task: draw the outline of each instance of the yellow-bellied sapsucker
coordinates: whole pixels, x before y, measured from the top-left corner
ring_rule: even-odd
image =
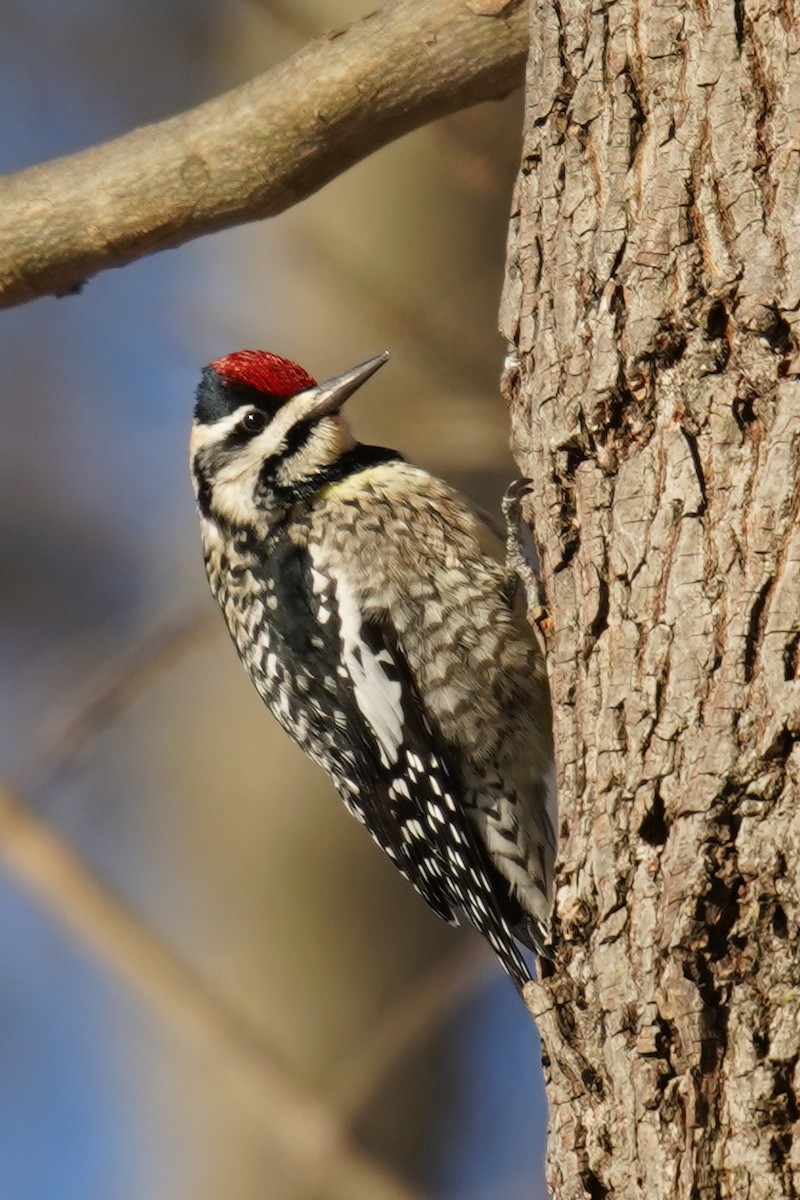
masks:
[[[319,385],[300,366],[268,352],[239,351],[206,366],[199,386],[191,439],[191,461],[209,581],[248,674],[281,725],[331,777],[346,805],[440,917],[455,924],[460,913],[484,935],[519,988],[531,977],[515,940],[539,949],[549,911],[555,840],[550,810],[553,775],[549,696],[542,659],[529,626],[515,576],[504,565],[503,542],[489,522],[451,488],[391,450],[357,443],[340,413],[344,401],[386,361],[385,353]]]

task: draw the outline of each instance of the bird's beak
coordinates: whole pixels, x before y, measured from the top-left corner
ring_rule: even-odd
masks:
[[[389,358],[388,350],[379,355],[369,359],[351,369],[329,379],[306,393],[310,405],[305,418],[315,419],[338,412],[347,399],[367,381]]]

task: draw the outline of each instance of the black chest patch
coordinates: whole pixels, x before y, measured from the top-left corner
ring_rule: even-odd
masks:
[[[311,588],[310,562],[307,552],[292,542],[288,535],[284,535],[271,546],[269,551],[252,573],[263,582],[275,604],[269,615],[270,623],[279,634],[287,649],[302,659],[319,655],[321,629],[315,615]]]

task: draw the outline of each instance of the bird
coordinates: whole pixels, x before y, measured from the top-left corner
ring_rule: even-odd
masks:
[[[533,978],[522,947],[542,953],[547,935],[556,847],[551,706],[543,656],[530,625],[517,571],[509,564],[501,528],[449,485],[390,449],[357,441],[343,413],[344,403],[389,359],[386,351],[320,383],[298,364],[271,352],[240,349],[205,366],[197,389],[189,456],[207,576],[245,670],[280,725],[329,776],[346,806],[438,916],[454,925],[465,919],[486,939],[519,991]]]

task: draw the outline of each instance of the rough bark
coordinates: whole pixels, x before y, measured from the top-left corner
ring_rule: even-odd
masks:
[[[799,181],[800,11],[792,0],[680,0],[670,5],[534,0],[524,141],[501,322],[511,347],[507,377],[517,461],[534,482],[530,505],[549,617],[545,624],[558,760],[561,845],[552,966],[529,996],[539,1015],[551,1109],[549,1179],[556,1198],[785,1198],[800,1195],[800,963],[798,959],[800,828],[800,530]]]

